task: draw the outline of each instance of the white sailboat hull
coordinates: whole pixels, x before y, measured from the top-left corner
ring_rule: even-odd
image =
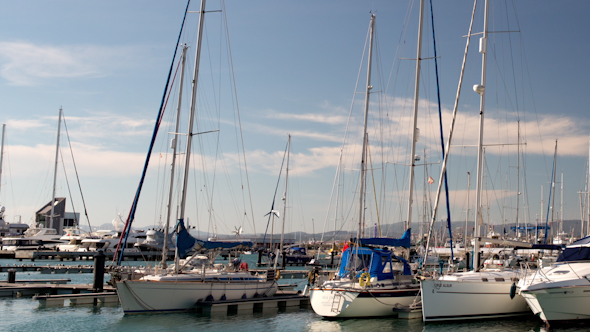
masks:
[[[339,318],[368,317],[391,316],[397,314],[392,310],[397,307],[411,305],[416,299],[420,290],[417,286],[401,286],[390,288],[383,288],[355,289],[351,287],[341,288],[320,288],[316,287],[310,290],[310,303],[316,314],[326,317]]]
[[[235,300],[245,298],[253,298],[259,296],[273,296],[277,290],[277,285],[275,281],[232,282],[210,281],[162,281],[127,280],[118,282],[116,286],[120,302],[125,314],[158,313],[186,311],[194,307],[197,302],[209,300]]]
[[[515,316],[530,314],[531,312],[524,298],[518,295],[510,297],[512,281],[498,282],[444,280],[423,280],[421,285],[423,320],[427,322],[454,320],[485,319]]]

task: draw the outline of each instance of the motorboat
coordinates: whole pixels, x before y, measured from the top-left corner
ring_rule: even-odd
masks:
[[[569,323],[577,321],[590,319],[590,237],[586,237],[566,247],[553,264],[533,272],[518,282],[519,293],[526,301],[532,312],[548,324],[559,323]]]

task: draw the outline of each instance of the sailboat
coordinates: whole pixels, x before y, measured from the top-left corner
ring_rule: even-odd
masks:
[[[235,242],[201,240],[193,238],[189,233],[184,223],[186,205],[188,177],[190,166],[191,145],[195,112],[195,105],[197,88],[205,9],[205,0],[200,4],[198,32],[191,98],[188,132],[187,137],[181,200],[178,219],[175,227],[176,239],[176,248],[175,263],[168,267],[166,261],[169,221],[165,227],[164,252],[161,266],[138,278],[125,279],[116,273],[114,275],[117,291],[124,314],[177,312],[190,310],[198,301],[230,300],[270,296],[277,292],[277,283],[272,272],[264,276],[253,275],[247,270],[230,269],[213,263],[217,254],[224,249],[242,249],[254,245],[249,241],[233,241]],[[209,258],[202,255],[193,255],[183,260],[179,258],[186,256],[190,250],[204,250],[210,253]],[[186,48],[184,48],[182,62],[184,67]],[[176,144],[175,139],[173,149],[175,150]]]
[[[60,141],[60,136],[62,117],[62,108],[59,108],[57,137],[53,177],[52,199],[40,211],[45,210],[49,210],[49,218],[47,218],[46,211],[42,219],[37,221],[35,225],[27,229],[22,236],[12,237],[5,237],[2,241],[2,250],[27,250],[50,249],[55,249],[58,245],[67,243],[70,241],[61,239],[63,230],[61,220],[55,220],[55,206],[62,204],[65,208],[65,198],[56,198],[56,187]]]
[[[488,269],[480,270],[480,246],[482,242],[495,243],[502,245],[519,245],[523,244],[528,247],[533,246],[526,243],[487,238],[483,238],[480,234],[482,217],[481,199],[482,195],[483,149],[483,131],[485,98],[489,0],[486,0],[484,12],[484,30],[481,37],[479,50],[482,55],[482,68],[481,83],[474,86],[474,91],[480,95],[480,116],[477,173],[476,198],[476,218],[475,222],[473,270],[466,272],[456,272],[421,281],[422,314],[425,322],[478,319],[498,318],[530,314],[526,301],[520,296],[514,296],[517,281],[522,277],[522,271],[518,269]],[[447,156],[445,156],[441,174],[445,171]],[[454,112],[456,114],[458,95]],[[472,35],[470,27],[468,39]],[[436,214],[436,203],[433,214]],[[451,139],[446,143],[450,145]]]
[[[397,247],[410,248],[411,230],[408,228],[401,239],[394,239],[377,237],[373,238],[361,238],[362,234],[361,230],[364,218],[364,187],[366,171],[367,144],[368,140],[367,125],[371,84],[371,68],[375,15],[371,14],[370,38],[368,59],[364,117],[364,132],[361,158],[359,211],[357,237],[350,246],[343,253],[340,267],[334,279],[324,281],[320,280],[309,289],[311,307],[319,315],[333,318],[372,317],[396,315],[392,308],[411,305],[419,293],[419,286],[414,283],[410,265],[407,260],[402,257],[397,256],[388,248]],[[402,269],[396,269],[397,265],[401,265]]]

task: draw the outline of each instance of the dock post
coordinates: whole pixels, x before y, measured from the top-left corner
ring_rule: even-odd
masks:
[[[99,250],[97,254],[94,257],[95,264],[94,267],[93,290],[93,292],[103,292],[104,276],[105,266],[104,268],[105,260],[105,256],[102,250]]]
[[[8,269],[8,283],[15,283],[16,275],[16,269]]]

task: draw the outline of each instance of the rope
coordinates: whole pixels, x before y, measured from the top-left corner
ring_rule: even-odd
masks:
[[[123,257],[122,251],[118,258],[118,255],[122,242],[124,247],[127,241],[132,222],[133,222],[139,198],[149,163],[153,147],[158,130],[162,119],[163,111],[164,110],[169,96],[168,89],[173,69],[176,56],[188,10],[190,4],[190,0],[188,0],[176,45],[171,65],[169,71],[156,122],[154,128],[152,137],[146,158],[142,174],[130,212],[124,228],[123,236],[120,237],[113,259],[113,263],[117,259],[117,265],[120,265]],[[176,76],[175,72],[174,79]]]
[[[92,229],[91,224],[89,220],[87,209],[84,198],[78,173],[76,164],[74,158],[73,151],[65,118],[65,114],[64,116],[62,110],[62,117],[66,134],[68,140],[68,144],[69,146],[76,177],[80,191],[82,201],[84,209],[84,213],[86,217],[89,227],[91,233]],[[62,164],[63,162],[63,155],[62,157]],[[69,183],[68,185],[68,191],[69,189]],[[66,182],[67,180],[67,175],[66,177]],[[75,209],[74,212],[75,214]]]

